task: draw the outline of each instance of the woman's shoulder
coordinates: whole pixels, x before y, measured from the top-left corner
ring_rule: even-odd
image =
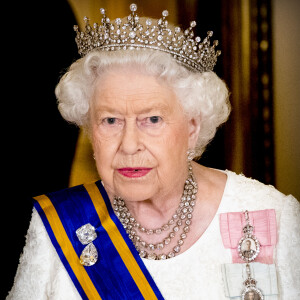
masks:
[[[20,259],[20,264],[27,265],[29,261],[33,268],[34,267],[42,264],[44,268],[50,260],[53,264],[57,262],[56,258],[56,254],[46,230],[42,221],[38,213],[35,208],[33,208],[32,215],[29,227],[27,232],[26,239],[26,244],[23,250],[22,255]]]
[[[26,237],[26,244],[22,253],[12,289],[9,293],[7,300],[14,299],[45,299],[43,298],[67,299],[70,294],[73,296],[72,299],[79,299],[77,292],[61,262],[53,246],[42,221],[36,209],[33,208],[32,216]]]
[[[235,207],[239,210],[243,210],[247,209],[249,210],[270,209],[274,209],[277,211],[282,211],[286,207],[290,206],[295,208],[299,207],[299,202],[291,195],[286,195],[282,193],[273,186],[271,185],[267,185],[254,179],[246,177],[242,174],[237,174],[234,172],[227,170],[225,172],[227,175],[227,183],[224,192],[223,199],[225,203],[226,201],[226,206]]]
[[[41,282],[46,282],[49,275],[49,267],[55,265],[55,256],[50,252],[53,252],[50,241],[48,238],[42,222],[36,210],[33,208],[32,216],[26,238],[26,244],[23,250],[14,282],[14,285],[7,298],[8,299],[24,299],[27,297],[33,299],[37,299],[37,295],[42,295],[44,287],[38,285],[30,284],[37,279]]]
[[[205,178],[203,186],[208,190],[211,189],[216,189],[220,192],[218,194],[222,199],[219,208],[219,212],[253,210],[274,209],[279,213],[285,208],[291,207],[296,208],[300,206],[298,201],[291,195],[286,195],[279,191],[274,186],[265,184],[259,181],[234,172],[229,170],[221,170],[205,167],[201,165],[195,165],[195,170],[199,178]]]

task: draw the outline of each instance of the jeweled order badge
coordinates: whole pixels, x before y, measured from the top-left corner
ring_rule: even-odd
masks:
[[[254,261],[258,255],[260,250],[260,243],[256,237],[253,233],[254,227],[250,224],[248,211],[246,210],[244,213],[246,224],[243,228],[243,236],[240,240],[238,244],[238,248],[237,249],[240,257],[247,263],[246,266],[247,279],[244,282],[244,288],[242,292],[242,300],[263,300],[264,298],[263,294],[262,294],[261,290],[256,287],[257,281],[251,277],[251,271],[249,263]]]
[[[244,234],[240,240],[238,244],[238,246],[237,250],[239,254],[240,258],[246,262],[250,262],[255,260],[255,259],[258,255],[260,251],[260,244],[258,240],[255,235],[253,235],[254,226],[250,225],[248,212],[246,209],[245,214],[246,225],[243,228],[243,232]]]
[[[247,276],[248,278],[243,283],[245,287],[242,293],[242,300],[264,300],[264,297],[261,291],[261,290],[256,287],[257,281],[253,278],[251,276],[250,264],[246,264],[246,270]]]

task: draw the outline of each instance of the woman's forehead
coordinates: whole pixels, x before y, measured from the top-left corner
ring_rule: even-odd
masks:
[[[104,76],[101,76],[97,83],[96,89],[99,93],[103,94],[132,95],[148,95],[162,93],[173,93],[172,89],[168,86],[161,80],[157,79],[156,77],[132,70],[127,72],[121,72],[115,71],[106,73]]]
[[[94,106],[97,111],[113,112],[123,113],[121,114],[132,112],[138,114],[146,114],[151,112],[158,111],[165,114],[173,112],[174,106],[168,103],[164,103],[162,100],[154,99],[151,101],[144,99],[137,100],[113,99],[99,99],[98,103]]]
[[[159,83],[155,77],[136,73],[120,74],[113,73],[106,76],[103,80],[99,81],[96,90],[94,97],[94,104],[97,109],[106,110],[116,109],[116,108],[124,110],[137,110],[145,112],[155,109],[164,110],[172,110],[176,105],[178,105],[175,94],[167,85]]]

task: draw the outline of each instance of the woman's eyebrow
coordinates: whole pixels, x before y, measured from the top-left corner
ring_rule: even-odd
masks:
[[[150,113],[154,111],[157,111],[163,113],[170,113],[171,109],[172,110],[170,106],[163,104],[157,104],[147,107],[142,106],[140,110],[138,107],[134,109],[135,113],[140,114],[145,114]],[[97,115],[106,112],[111,113],[122,114],[121,110],[116,106],[104,105],[106,104],[97,106],[95,111]]]
[[[147,108],[147,106],[145,109],[145,107],[140,110],[138,110],[138,113],[141,114],[145,114],[150,113],[154,111],[158,111],[163,113],[168,112],[170,112],[170,107],[166,105],[154,105],[156,106],[152,106]]]

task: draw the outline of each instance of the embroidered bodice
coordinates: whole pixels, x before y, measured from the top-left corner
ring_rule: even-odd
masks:
[[[236,269],[226,269],[232,262],[232,257],[230,249],[226,249],[223,244],[220,232],[219,217],[221,213],[230,212],[239,212],[246,209],[250,211],[269,209],[275,209],[278,233],[278,241],[273,255],[274,263],[268,265],[255,263],[255,272],[261,283],[264,279],[271,283],[275,280],[268,275],[275,271],[277,275],[277,286],[269,288],[273,294],[267,295],[264,299],[274,299],[287,300],[300,298],[300,259],[297,254],[300,248],[300,204],[291,196],[284,196],[273,187],[264,185],[258,182],[226,170],[228,178],[221,203],[216,215],[205,232],[194,245],[186,251],[171,259],[162,261],[143,260],[145,264],[165,299],[175,300],[184,299],[230,299],[227,294],[231,294],[242,289],[242,280],[234,280],[237,273],[242,274],[239,269],[242,264],[236,264]],[[28,231],[26,245],[22,254],[14,285],[7,299],[30,299],[34,300],[51,299],[81,299],[61,262],[50,240],[39,216],[34,209],[30,226]],[[226,275],[228,280],[223,280]]]

